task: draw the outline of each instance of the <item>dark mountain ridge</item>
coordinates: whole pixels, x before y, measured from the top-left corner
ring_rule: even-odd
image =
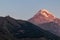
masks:
[[[37,26],[27,21],[21,20],[17,20],[8,16],[6,17],[0,17],[0,40],[21,40],[21,38],[33,38],[36,40],[38,39],[35,39],[36,38],[41,38],[39,40],[42,38],[40,37],[46,38],[43,40],[47,39],[45,40],[60,40],[60,37],[55,35],[56,34],[53,34],[48,31],[44,30]],[[25,39],[25,40],[26,40],[27,39]],[[32,39],[32,40],[33,40],[33,39]]]

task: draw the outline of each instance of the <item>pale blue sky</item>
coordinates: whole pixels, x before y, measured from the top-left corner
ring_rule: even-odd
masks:
[[[38,10],[42,9],[46,9],[52,12],[53,13],[55,14],[53,15],[57,15],[55,16],[60,17],[60,0],[0,0],[0,16],[4,16],[9,15],[12,17],[13,17],[17,19],[22,19],[26,20],[30,18],[34,15],[35,15]]]

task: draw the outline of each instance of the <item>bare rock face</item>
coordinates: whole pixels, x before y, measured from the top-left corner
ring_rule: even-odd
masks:
[[[51,13],[45,9],[41,9],[43,10],[39,10],[36,15],[35,15],[30,19],[28,20],[31,22],[35,24],[40,24],[44,23],[51,22],[55,19],[55,16]]]

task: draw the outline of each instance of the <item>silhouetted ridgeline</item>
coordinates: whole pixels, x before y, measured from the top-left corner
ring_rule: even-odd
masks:
[[[48,31],[44,30],[37,26],[29,22],[22,20],[17,20],[8,16],[6,17],[0,17],[0,40],[60,40],[60,37],[55,35],[56,34],[53,34]]]

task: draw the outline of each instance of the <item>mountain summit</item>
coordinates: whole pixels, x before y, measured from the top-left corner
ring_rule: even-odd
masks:
[[[60,36],[60,19],[56,17],[50,12],[45,9],[41,9],[43,10],[38,11],[36,15],[35,15],[30,19],[28,21],[36,25],[45,30],[49,30],[48,31],[57,35]]]
[[[55,16],[50,12],[45,9],[42,9],[38,11],[36,15],[35,15],[30,19],[29,20],[30,22],[34,22],[34,24],[37,23],[44,23],[53,21],[55,18]]]
[[[48,18],[52,17],[54,18],[56,17],[52,15],[48,10],[44,9],[43,9],[38,12],[38,13],[46,17],[50,17]]]

